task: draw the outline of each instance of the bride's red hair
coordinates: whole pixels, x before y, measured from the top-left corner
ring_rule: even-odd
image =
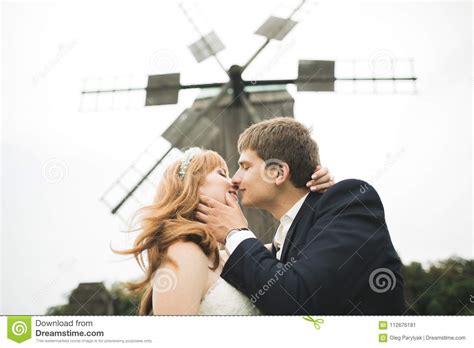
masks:
[[[219,167],[227,169],[227,165],[221,156],[214,151],[204,150],[202,152],[194,155],[187,168],[184,178],[179,177],[181,161],[176,161],[167,168],[159,185],[153,203],[140,209],[136,214],[134,220],[138,219],[140,232],[131,249],[114,252],[124,255],[133,255],[144,272],[144,276],[140,281],[128,283],[128,288],[133,291],[142,294],[139,310],[139,315],[147,315],[152,314],[153,277],[158,268],[165,262],[175,262],[167,256],[167,249],[174,243],[181,241],[191,241],[197,244],[207,256],[213,260],[212,270],[217,269],[219,262],[219,251],[217,241],[207,230],[204,226],[195,220],[195,210],[199,202],[199,188],[208,174]]]

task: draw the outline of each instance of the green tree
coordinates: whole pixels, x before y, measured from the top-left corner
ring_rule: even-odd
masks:
[[[402,268],[402,272],[405,282],[405,293],[408,309],[407,314],[416,315],[472,315],[474,312],[474,297],[474,260],[468,260],[460,258],[451,258],[431,265],[425,270],[420,263],[414,262]]]

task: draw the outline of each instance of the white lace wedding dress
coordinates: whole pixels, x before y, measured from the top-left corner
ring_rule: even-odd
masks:
[[[246,296],[223,279],[220,276],[218,279],[208,291],[206,295],[202,299],[199,310],[199,315],[258,315],[262,314]]]

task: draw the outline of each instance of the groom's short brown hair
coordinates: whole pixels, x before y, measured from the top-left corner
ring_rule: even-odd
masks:
[[[254,150],[260,158],[265,161],[270,160],[279,160],[287,163],[290,169],[290,180],[295,187],[305,187],[316,167],[320,163],[318,146],[316,142],[312,139],[310,130],[302,124],[290,117],[279,117],[260,122],[249,127],[240,136],[238,142],[238,149],[239,153],[245,150]]]

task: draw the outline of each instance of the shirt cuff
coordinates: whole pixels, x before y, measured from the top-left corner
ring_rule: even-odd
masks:
[[[225,249],[228,255],[232,254],[241,242],[247,239],[252,238],[256,238],[255,234],[252,231],[248,230],[243,230],[239,231],[235,231],[233,234],[232,232],[227,236],[226,240]]]

